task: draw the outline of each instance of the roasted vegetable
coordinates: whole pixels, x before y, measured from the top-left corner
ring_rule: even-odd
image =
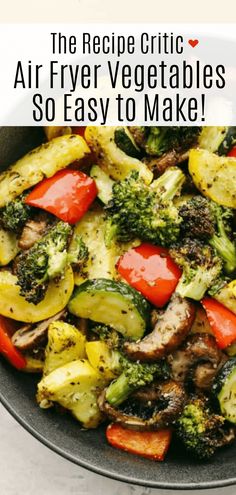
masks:
[[[136,340],[142,336],[148,323],[149,313],[149,305],[139,292],[138,292],[124,283],[101,278],[88,281],[82,284],[76,288],[68,306],[70,312],[75,315],[84,318],[88,318],[94,321],[109,325],[122,334],[132,339]]]
[[[178,214],[178,210],[171,200],[180,190],[184,180],[184,175],[180,169],[173,168],[172,170],[166,172],[150,186],[146,186],[144,182],[139,177],[137,172],[133,172],[128,178],[113,185],[113,191],[112,198],[106,206],[105,209],[110,220],[110,238],[115,237],[119,240],[124,241],[128,241],[137,237],[150,242],[161,245],[168,245],[176,241],[179,235],[181,219]]]
[[[90,328],[94,334],[98,335],[100,340],[100,341],[105,342],[109,349],[114,350],[119,350],[123,344],[124,339],[122,335],[118,333],[115,329],[107,325],[98,323],[90,322]]]
[[[8,203],[5,207],[0,210],[0,223],[5,230],[8,230],[17,234],[21,231],[27,221],[30,217],[32,213],[32,208],[24,203],[24,201],[27,194],[23,194],[18,197],[12,201]]]
[[[203,240],[211,245],[222,259],[226,273],[230,274],[236,270],[236,246],[234,240],[232,240],[232,229],[233,211],[229,208],[223,207],[212,201],[210,201],[201,196],[195,196],[183,204],[180,208],[179,213],[183,220],[181,225],[181,229],[186,236]]]
[[[14,345],[11,340],[11,332],[14,331],[14,327],[11,321],[5,318],[0,313],[0,354],[4,356],[11,364],[14,367],[21,370],[25,368],[26,364],[26,361],[23,355]]]
[[[128,128],[121,127],[117,127],[115,131],[114,136],[114,140],[117,147],[121,149],[125,154],[134,158],[141,158],[141,154],[140,150],[136,144],[134,139]]]
[[[211,209],[213,213],[216,226],[214,234],[209,241],[210,244],[221,258],[224,264],[224,268],[227,274],[235,273],[236,267],[236,245],[234,240],[232,241],[229,236],[231,234],[232,237],[232,230],[229,223],[233,218],[233,214],[232,210],[228,208],[224,208],[220,206],[215,203],[211,203]]]
[[[87,262],[88,262],[89,254],[88,248],[80,235],[79,235],[75,230],[68,249],[67,260],[68,263],[71,264],[75,273],[79,273],[83,272],[84,268],[85,267]]]
[[[99,340],[100,341],[92,341],[86,343],[86,352],[88,359],[90,363],[104,378],[104,379],[109,381],[115,378],[120,373],[121,367],[120,360],[120,356],[119,352],[111,349],[109,347],[106,343]]]
[[[108,442],[114,447],[139,456],[156,461],[163,461],[167,453],[171,441],[172,433],[171,429],[144,432],[129,430],[116,423],[109,425],[106,431],[106,437]]]
[[[179,209],[179,213],[182,219],[181,227],[181,231],[183,234],[185,236],[202,240],[207,241],[214,235],[215,231],[215,222],[213,212],[211,208],[211,202],[207,199],[202,196],[199,195],[188,198],[184,203],[180,205]]]
[[[63,221],[73,225],[81,219],[95,199],[97,195],[97,190],[95,182],[91,177],[79,170],[67,169],[59,170],[56,174],[49,178],[46,178],[34,187],[25,200],[26,204],[46,211],[54,215]]]
[[[144,163],[137,159],[130,156],[120,149],[115,142],[115,135],[116,127],[108,126],[87,126],[85,132],[85,138],[92,151],[94,151],[96,155],[98,163],[104,171],[114,180],[120,180],[124,179],[134,170],[138,171],[141,178],[148,184],[152,181],[153,174]]]
[[[212,334],[211,326],[210,326],[205,310],[199,305],[196,310],[196,315],[193,324],[191,328],[191,334],[202,333]]]
[[[166,152],[174,150],[178,152],[180,151],[183,152],[193,147],[197,144],[198,138],[200,131],[200,127],[181,127],[167,126],[165,127],[150,127],[145,147],[147,154],[158,156],[160,156]]]
[[[233,343],[236,339],[236,315],[227,308],[214,299],[209,297],[205,297],[201,302],[206,312],[208,320],[211,326],[212,332],[216,339],[218,346],[222,349],[226,348]]]
[[[44,360],[33,356],[26,353],[24,356],[26,363],[25,367],[22,371],[29,373],[41,373],[43,372],[44,364]]]
[[[11,262],[15,257],[17,254],[19,250],[16,236],[14,233],[6,231],[0,227],[0,266],[4,266]]]
[[[37,304],[43,299],[50,280],[63,275],[65,268],[68,263],[68,257],[67,250],[69,242],[69,237],[72,232],[71,226],[63,222],[57,222],[44,237],[34,244],[30,250],[22,252],[17,258],[16,267],[17,282],[20,287],[20,294],[29,302]]]
[[[124,342],[124,350],[130,359],[143,362],[155,362],[159,359],[161,359],[177,348],[185,339],[189,332],[193,323],[195,315],[195,305],[190,300],[180,297],[177,292],[173,293],[166,309],[157,314],[156,320],[153,325],[153,331],[149,333],[142,339],[137,342]]]
[[[144,243],[137,247],[129,250],[119,259],[117,265],[117,269],[120,275],[133,287],[137,290],[149,301],[154,305],[158,307],[163,307],[169,300],[176,287],[181,274],[181,272],[178,267],[173,261],[169,255],[168,250],[151,244]]]
[[[224,417],[213,412],[210,408],[209,402],[206,398],[196,397],[189,401],[189,402],[185,407],[182,414],[178,420],[176,425],[177,429],[177,434],[183,443],[188,452],[201,460],[205,460],[210,458],[214,454],[218,447],[223,445],[224,439],[223,427],[225,421]]]
[[[53,138],[67,134],[71,134],[72,130],[71,127],[63,126],[45,126],[44,129],[44,131],[48,141],[52,140]]]
[[[223,366],[216,377],[213,386],[213,393],[218,399],[222,415],[231,423],[236,424],[236,405],[235,401],[236,387],[236,358],[232,356]]]
[[[226,307],[235,314],[236,314],[236,280],[233,280],[233,281],[229,283],[224,285],[221,289],[214,294],[213,297],[215,299],[219,302],[224,306]]]
[[[113,406],[117,406],[124,402],[135,389],[139,388],[151,383],[155,378],[159,378],[163,379],[167,378],[168,374],[168,368],[165,363],[161,361],[151,364],[135,362],[132,362],[123,356],[122,355],[120,359],[122,372],[118,378],[111,383],[108,387],[106,391],[106,400]]]
[[[48,143],[44,144],[30,152],[14,164],[0,175],[0,208],[1,208],[18,196],[27,189],[33,186],[46,177],[52,177],[57,171],[66,167],[75,160],[79,160],[89,153],[89,149],[84,139],[76,135],[66,135],[53,139]]]
[[[208,289],[212,286],[221,274],[222,266],[220,258],[215,255],[211,247],[203,244],[200,241],[187,238],[170,250],[170,254],[178,265],[183,269],[183,273],[176,288],[176,292],[182,297],[188,297],[196,300],[200,300]]]
[[[8,271],[0,271],[0,290],[1,294],[0,303],[0,314],[10,318],[28,323],[32,323],[46,319],[54,315],[66,306],[72,293],[74,286],[74,279],[72,269],[68,266],[64,275],[59,281],[51,281],[46,292],[43,300],[37,305],[28,302],[20,294],[20,286],[19,288],[17,277]]]
[[[37,400],[41,408],[48,408],[53,402],[57,402],[65,408],[71,411],[75,418],[80,421],[85,428],[96,428],[101,420],[102,416],[97,405],[97,395],[104,385],[101,375],[91,366],[87,360],[82,359],[74,361],[56,369],[42,379],[38,385]]]
[[[217,203],[221,205],[233,208],[236,208],[236,158],[230,157],[219,156],[206,150],[198,149],[194,149],[190,151],[189,160],[189,171],[196,186],[204,196],[208,197]]]
[[[103,202],[101,203],[107,204],[110,199],[111,199],[112,195],[112,189],[114,182],[108,175],[108,174],[103,171],[101,167],[95,165],[91,168],[90,175],[94,180],[96,184],[98,192],[98,198]]]
[[[220,155],[227,155],[228,152],[236,142],[236,127],[226,127],[208,126],[203,128],[199,137],[198,143],[199,147],[208,150],[208,151],[217,153]]]
[[[88,257],[75,275],[75,283],[79,285],[87,279],[101,278],[113,279],[117,277],[115,265],[117,257],[117,252],[114,243],[108,248],[105,242],[105,237],[107,222],[102,208],[98,207],[84,214],[84,216],[76,226],[74,235],[79,236],[86,247],[88,251]]]
[[[186,399],[186,394],[182,385],[171,379],[162,381],[154,381],[150,384],[136,390],[132,394],[127,400],[118,407],[111,405],[106,398],[106,389],[99,395],[98,402],[99,407],[111,420],[131,429],[136,429],[140,431],[146,431],[159,430],[174,424],[176,420],[182,412]]]
[[[85,357],[85,336],[75,327],[62,321],[56,321],[50,324],[48,331],[48,341],[45,352],[45,362],[43,371],[46,376],[55,369],[60,367],[75,360],[80,359]]]

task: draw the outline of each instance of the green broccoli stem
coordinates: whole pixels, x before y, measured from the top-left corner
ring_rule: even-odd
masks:
[[[223,259],[225,271],[229,274],[233,273],[236,269],[236,248],[233,242],[230,241],[230,240],[225,233],[224,227],[220,229],[219,228],[220,236],[216,234],[210,239],[209,243],[217,252],[219,256]]]
[[[232,216],[231,210],[224,209],[220,206],[214,203],[212,207],[215,218],[217,226],[217,231],[209,241],[209,244],[215,249],[217,253],[223,260],[226,273],[230,274],[236,270],[236,247],[234,243],[229,239],[226,228],[227,220]],[[225,226],[224,219],[226,219],[226,224]]]
[[[129,382],[129,378],[127,377],[125,372],[123,372],[120,376],[109,385],[106,391],[106,399],[109,403],[111,405],[116,407],[126,400],[128,397],[133,391],[135,387],[131,386]]]
[[[174,198],[180,191],[182,186],[185,181],[185,176],[181,169],[177,167],[170,167],[157,179],[151,184],[151,188],[155,191],[160,195],[162,200],[170,200]]]

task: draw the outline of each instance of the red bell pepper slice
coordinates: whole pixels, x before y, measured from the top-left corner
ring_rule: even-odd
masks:
[[[144,243],[139,246],[128,251],[118,260],[117,269],[120,275],[133,287],[142,293],[144,297],[157,307],[162,307],[167,303],[175,289],[181,276],[181,271],[168,254],[168,250],[162,247],[155,246],[147,243]]]
[[[157,431],[153,431],[141,432],[127,429],[116,423],[113,423],[107,427],[106,433],[106,437],[109,444],[116,448],[150,459],[157,461],[163,461],[170,445],[172,435],[172,431],[169,429],[165,429]]]
[[[11,326],[8,319],[0,315],[0,352],[15,368],[19,369],[23,369],[26,365],[26,361],[24,357],[11,342],[11,338],[10,336],[12,332]]]
[[[85,133],[86,126],[76,126],[72,127],[72,133],[74,134],[81,135],[79,136],[84,137],[84,133]]]
[[[228,152],[227,156],[230,157],[236,157],[236,146],[235,146]]]
[[[76,223],[86,212],[96,197],[97,193],[97,189],[95,181],[81,171],[65,169],[58,172],[51,178],[45,179],[41,182],[30,192],[25,201],[25,203],[31,206],[43,209],[53,214],[62,220],[71,224]]]
[[[202,304],[206,312],[213,333],[216,339],[218,346],[223,349],[229,346],[232,342],[236,340],[236,315],[220,303],[212,298],[207,297],[202,300]]]

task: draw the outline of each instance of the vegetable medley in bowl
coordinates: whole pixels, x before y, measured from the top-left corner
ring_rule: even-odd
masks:
[[[220,448],[234,442],[236,434],[236,127],[83,127],[45,127],[45,142],[0,174],[0,352],[18,371],[38,373],[37,403],[44,410],[54,407],[71,413],[81,428],[94,429],[104,422],[107,440],[112,446],[155,460],[163,461],[171,442],[180,442],[192,456],[203,461],[209,459]]]

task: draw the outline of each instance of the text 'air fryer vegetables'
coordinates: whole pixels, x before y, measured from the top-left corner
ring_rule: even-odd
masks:
[[[0,352],[18,371],[38,373],[37,402],[43,410],[59,404],[62,411],[69,411],[83,428],[95,428],[104,422],[107,441],[114,447],[154,460],[163,461],[171,442],[183,445],[190,454],[201,460],[207,460],[221,447],[234,441],[236,432],[236,127],[107,127],[78,128],[49,127],[45,129],[45,143],[22,158],[0,175]]]

